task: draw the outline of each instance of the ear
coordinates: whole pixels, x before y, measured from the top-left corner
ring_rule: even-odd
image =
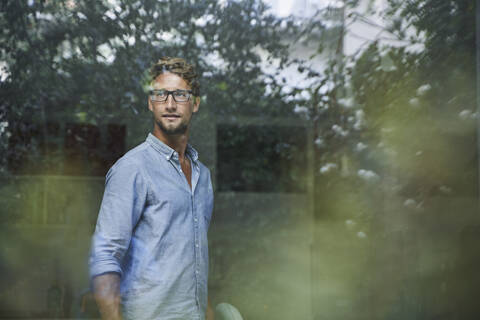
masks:
[[[198,112],[200,101],[200,97],[195,97],[195,99],[193,101],[193,113],[194,113]]]
[[[148,98],[148,107],[151,112],[153,112],[153,106],[150,98]]]

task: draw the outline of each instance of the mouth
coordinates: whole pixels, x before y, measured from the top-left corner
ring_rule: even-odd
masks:
[[[162,115],[162,117],[170,120],[180,118],[180,115],[172,114],[165,114],[167,115]]]

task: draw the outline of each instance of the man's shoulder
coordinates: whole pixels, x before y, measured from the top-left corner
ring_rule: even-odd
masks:
[[[147,162],[148,144],[144,142],[129,150],[112,165],[111,169],[119,169],[125,167],[135,168],[139,169],[144,166],[146,160]]]
[[[197,163],[201,171],[205,171],[209,173],[210,173],[210,169],[204,164],[199,160],[197,159],[196,163]]]

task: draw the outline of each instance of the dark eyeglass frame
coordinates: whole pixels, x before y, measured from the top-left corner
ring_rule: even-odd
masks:
[[[155,102],[158,102],[163,103],[167,101],[170,94],[173,98],[176,103],[184,103],[190,101],[193,91],[191,90],[175,90],[171,91],[163,89],[159,89],[161,90],[151,90],[149,91],[150,99]],[[177,101],[175,97],[175,93],[177,93],[188,94],[187,99],[188,100],[182,101]],[[155,97],[157,92],[163,92],[163,94],[167,93],[165,99],[161,100],[156,100],[151,97]]]

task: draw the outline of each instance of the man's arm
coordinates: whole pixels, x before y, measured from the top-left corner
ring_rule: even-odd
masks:
[[[214,311],[211,304],[210,300],[208,297],[208,301],[206,313],[206,320],[214,320]]]
[[[120,299],[120,274],[112,272],[100,275],[93,278],[93,291],[94,297],[102,317],[102,319],[107,320],[121,320]]]
[[[104,194],[94,234],[92,240],[89,263],[93,294],[103,319],[114,320],[121,319],[120,296],[120,284],[123,271],[121,266],[123,258],[129,246],[133,228],[139,221],[146,198],[147,191],[145,183],[136,164],[123,161],[113,166],[107,174]]]

